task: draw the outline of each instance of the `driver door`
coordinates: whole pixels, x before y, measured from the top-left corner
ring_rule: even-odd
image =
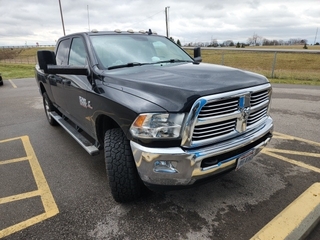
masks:
[[[67,100],[66,104],[66,108],[68,115],[69,119],[73,121],[77,126],[86,131],[89,129],[90,123],[90,119],[88,116],[88,108],[90,108],[90,103],[87,99],[87,92],[92,90],[92,86],[88,80],[88,76],[80,75],[62,75],[63,80],[64,94],[68,95],[65,97]],[[79,36],[80,37],[73,37],[71,41],[69,56],[68,61],[68,65],[77,66],[83,66],[87,65],[87,53],[83,39]]]

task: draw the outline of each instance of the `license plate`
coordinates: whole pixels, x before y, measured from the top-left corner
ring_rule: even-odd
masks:
[[[255,151],[256,150],[252,150],[248,152],[238,158],[236,169],[237,170],[243,166],[243,165],[252,160],[255,154],[254,155]]]

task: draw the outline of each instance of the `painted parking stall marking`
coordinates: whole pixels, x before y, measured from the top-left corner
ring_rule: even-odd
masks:
[[[254,236],[250,240],[276,239],[274,240],[291,239],[305,239],[312,230],[318,223],[320,219],[320,183],[315,183],[311,186],[294,201],[280,213],[264,227]]]
[[[1,221],[8,221],[7,215],[2,215],[1,211],[1,207],[14,203],[24,205],[26,200],[34,199],[39,200],[41,204],[36,214],[19,221],[14,217],[15,223],[2,228],[0,223],[0,238],[4,237],[24,229],[56,215],[59,211],[31,144],[28,135],[10,139],[0,140],[0,170],[11,165],[15,168],[22,164],[25,172],[30,168],[30,175],[34,183],[32,190],[28,191],[22,191],[18,193],[5,195],[0,190],[0,217]],[[252,239],[283,239],[289,236],[298,239],[310,230],[320,218],[320,183],[315,183],[300,196],[257,233]],[[262,153],[277,159],[312,171],[312,174],[320,174],[320,168],[312,165],[310,161],[301,162],[298,158],[303,157],[320,159],[320,143],[279,133],[275,133],[273,138],[277,140],[296,141],[315,147],[308,152],[308,148],[302,148],[306,151],[300,151],[281,148],[263,148]],[[6,147],[16,151],[10,153],[2,152],[5,148],[1,148],[1,145],[10,144]],[[0,174],[0,189],[2,183]],[[21,153],[17,153],[19,149]],[[1,216],[6,216],[2,219]]]
[[[292,136],[279,133],[275,133],[273,138],[275,139],[279,139],[291,141],[298,141],[315,147],[318,148],[318,152],[311,152],[299,151],[283,149],[273,148],[264,148],[261,152],[267,155],[289,163],[292,164],[308,169],[315,172],[320,173],[320,168],[311,165],[282,155],[282,154],[289,155],[302,156],[318,158],[320,159],[320,143]]]
[[[13,88],[17,88],[16,84],[10,79],[8,81],[10,82]]]
[[[304,239],[320,221],[320,182],[313,184],[294,201],[257,233],[250,240],[275,239]],[[320,174],[320,168],[311,165],[291,158],[283,155],[288,155],[292,156],[305,157],[320,159],[320,143],[308,140],[279,133],[274,133],[274,139],[277,139],[291,141],[298,141],[315,148],[312,152],[273,148],[265,148],[260,152],[272,157],[309,170],[316,174]]]
[[[12,164],[13,168],[18,168],[19,164],[29,164],[31,171],[32,178],[37,189],[30,191],[7,196],[1,196],[0,201],[0,207],[20,201],[19,204],[24,204],[24,202],[33,198],[39,198],[41,201],[42,209],[36,211],[36,215],[31,217],[15,223],[2,229],[0,227],[0,238],[4,237],[40,222],[53,216],[59,213],[59,211],[42,170],[35,153],[33,149],[28,136],[24,136],[15,138],[3,140],[0,141],[0,145],[3,144],[22,142],[23,149],[26,155],[26,156],[10,158],[10,156],[5,156],[9,159],[0,160],[0,168],[6,167]],[[12,183],[17,185],[18,183]]]

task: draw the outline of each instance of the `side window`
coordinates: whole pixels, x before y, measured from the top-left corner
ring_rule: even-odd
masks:
[[[56,59],[57,65],[67,65],[68,58],[68,54],[69,50],[70,39],[66,39],[64,40],[63,40],[59,43],[56,54]]]
[[[73,38],[71,45],[70,51],[69,64],[70,65],[86,65],[87,57],[85,46],[82,39],[78,37],[79,38]]]

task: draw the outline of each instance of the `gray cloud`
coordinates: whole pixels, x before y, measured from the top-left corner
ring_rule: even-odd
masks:
[[[67,34],[76,32],[89,30],[87,5],[89,8],[90,29],[106,30],[123,29],[145,30],[150,28],[159,34],[166,35],[164,9],[169,5],[169,19],[170,35],[176,39],[180,39],[181,43],[199,41],[208,42],[212,39],[240,41],[245,42],[254,33],[269,39],[287,40],[291,38],[303,38],[308,39],[309,43],[313,43],[317,27],[320,27],[320,7],[319,0],[270,0],[266,1],[256,0],[248,0],[244,2],[233,0],[216,1],[208,0],[184,0],[180,1],[138,0],[133,1],[125,0],[112,1],[100,0],[61,0],[64,17],[65,26]],[[53,44],[63,34],[58,1],[46,0],[25,0],[0,0],[0,45],[13,45],[34,44],[38,42],[42,44]]]

